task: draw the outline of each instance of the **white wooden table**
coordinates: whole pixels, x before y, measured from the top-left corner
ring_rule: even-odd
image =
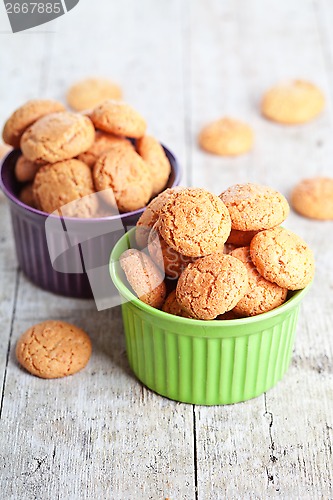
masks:
[[[1,481],[1,499],[173,499],[200,499],[277,498],[294,499],[333,498],[333,303],[332,222],[314,222],[292,214],[285,225],[303,236],[316,252],[317,270],[315,282],[302,307],[292,364],[284,379],[266,394],[248,402],[227,407],[199,407],[172,402],[145,389],[131,374],[126,358],[120,308],[97,312],[93,301],[72,300],[54,296],[33,286],[17,268],[7,203],[0,194],[0,299]],[[305,176],[332,173],[333,159],[333,3],[329,0],[142,0],[82,1],[71,12],[46,26],[12,35],[2,2],[0,6],[0,123],[23,101],[37,96],[64,99],[65,90],[75,79],[92,75],[110,76],[121,83],[127,100],[146,116],[150,131],[176,153],[183,168],[183,184],[207,188],[217,194],[235,182],[255,181],[271,185],[287,195],[294,184]],[[89,331],[93,342],[93,356],[87,368],[71,378],[47,381],[28,375],[15,361],[14,349],[17,338],[28,326],[50,317],[71,321]],[[261,119],[257,105],[264,89],[274,82],[295,77],[307,78],[322,87],[327,97],[326,111],[317,121],[301,127],[283,128]],[[251,154],[232,160],[205,155],[196,145],[196,135],[202,123],[226,114],[251,122],[256,132],[256,147]]]

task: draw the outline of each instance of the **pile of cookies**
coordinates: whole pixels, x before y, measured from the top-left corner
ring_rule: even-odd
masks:
[[[83,217],[101,217],[125,212],[129,212],[145,207],[149,200],[165,188],[171,172],[171,166],[162,146],[153,137],[146,135],[146,122],[140,114],[125,102],[109,99],[104,101],[88,112],[82,114],[67,111],[60,102],[49,100],[31,100],[15,111],[6,122],[3,131],[4,142],[15,148],[20,148],[22,152],[15,165],[15,174],[18,181],[22,183],[20,200],[49,214],[59,209],[64,215]],[[95,192],[102,193],[98,197]],[[74,106],[80,107],[78,102]]]
[[[249,183],[233,185],[218,196],[203,189],[195,188],[174,188],[166,190],[150,203],[137,223],[136,234],[136,247],[124,252],[120,258],[120,264],[132,289],[143,302],[174,315],[203,320],[239,318],[261,314],[281,305],[286,300],[289,290],[300,290],[312,281],[314,273],[314,259],[311,250],[299,236],[280,226],[289,214],[289,205],[283,195],[267,186]]]

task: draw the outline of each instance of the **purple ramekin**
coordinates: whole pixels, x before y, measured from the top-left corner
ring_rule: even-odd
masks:
[[[113,294],[115,289],[108,272],[109,257],[112,249],[124,232],[134,226],[142,213],[143,209],[109,217],[90,219],[51,216],[46,213],[28,206],[21,202],[18,197],[22,184],[17,181],[14,174],[15,164],[21,152],[15,149],[2,160],[0,174],[0,185],[9,202],[14,237],[18,262],[25,275],[36,285],[48,291],[65,296],[79,298],[96,298],[99,302],[99,309],[104,308],[103,303],[104,298],[107,307],[109,296]],[[163,146],[171,165],[171,173],[166,187],[178,186],[180,179],[180,168],[175,157],[168,149]],[[61,241],[65,250],[52,264],[49,251],[58,246]],[[47,220],[53,224],[46,234],[45,225]],[[96,236],[88,239],[87,234]],[[94,291],[94,283],[99,284]]]

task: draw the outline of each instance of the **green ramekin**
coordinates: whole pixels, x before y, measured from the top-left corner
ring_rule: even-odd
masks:
[[[175,316],[153,308],[140,301],[130,290],[118,261],[121,254],[129,248],[134,229],[121,238],[115,246],[110,256],[110,274],[122,298],[122,312],[129,364],[137,377],[144,385],[161,395],[180,402],[203,405],[217,405],[230,404],[245,401],[258,396],[272,387],[282,378],[290,363],[300,304],[311,285],[300,291],[292,292],[289,299],[281,306],[273,310],[254,317],[229,320],[202,321]]]

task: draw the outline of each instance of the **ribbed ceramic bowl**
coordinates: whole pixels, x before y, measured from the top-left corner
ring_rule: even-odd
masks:
[[[309,286],[303,290],[291,293],[289,299],[281,306],[269,312],[250,318],[226,320],[203,321],[174,316],[151,307],[140,301],[131,291],[118,262],[120,256],[130,245],[134,229],[121,238],[113,249],[110,260],[110,274],[122,298],[122,311],[128,359],[133,372],[142,383],[159,394],[180,402],[204,405],[230,404],[248,400],[263,393],[272,387],[282,378],[290,363],[300,304],[308,290]]]
[[[23,204],[18,198],[22,184],[17,181],[14,174],[14,170],[17,159],[21,154],[19,150],[14,150],[2,161],[0,175],[0,185],[9,202],[13,230],[18,261],[21,268],[28,278],[39,287],[60,295],[81,298],[93,298],[91,280],[98,280],[98,289],[104,293],[106,297],[114,293],[114,286],[107,271],[108,267],[110,252],[117,241],[128,229],[134,226],[144,209],[109,217],[89,219],[64,217],[55,217],[54,223],[46,238],[45,224],[49,214]],[[166,187],[179,185],[180,175],[180,169],[176,158],[168,149],[163,147],[171,165],[171,173]],[[63,241],[65,250],[57,261],[52,263],[50,259],[49,248],[59,247],[59,241]],[[85,240],[87,234],[97,234],[98,236]]]

